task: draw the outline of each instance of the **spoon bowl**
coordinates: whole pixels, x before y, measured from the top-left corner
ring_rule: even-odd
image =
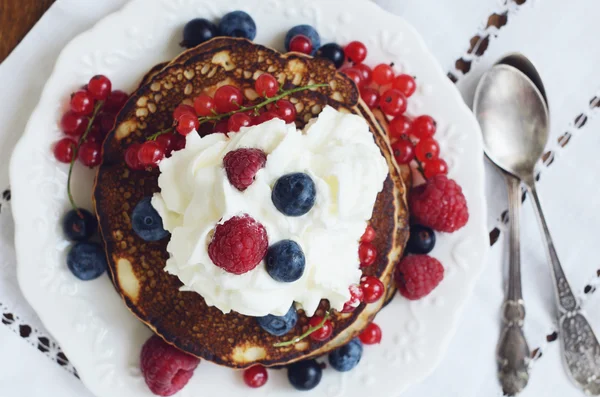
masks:
[[[533,63],[524,55],[520,53],[516,52],[515,53],[511,53],[505,56],[495,63],[498,64],[503,64],[511,66],[517,69],[526,75],[534,84],[538,89],[543,97],[548,106],[548,101],[544,85],[541,77],[537,69]]]

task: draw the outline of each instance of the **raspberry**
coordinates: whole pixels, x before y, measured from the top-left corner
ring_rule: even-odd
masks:
[[[224,158],[223,163],[229,180],[232,185],[239,190],[242,191],[246,190],[254,181],[255,175],[260,169],[264,167],[267,159],[265,153],[259,149],[248,149],[244,148],[229,152]]]
[[[396,268],[395,275],[395,279],[397,287],[402,295],[410,300],[418,300],[429,294],[442,280],[444,276],[444,268],[438,260],[427,255],[411,255],[402,259]]]
[[[266,254],[268,246],[268,240],[266,231],[263,225],[247,215],[233,217],[222,224],[216,226],[213,238],[208,247],[209,256],[215,265],[231,273],[240,275],[248,272],[254,269],[263,259]]]
[[[178,392],[186,385],[193,375],[193,372],[198,365],[200,360],[179,350],[163,341],[161,338],[155,335],[150,338],[144,345],[141,352],[141,369],[147,385],[154,394],[161,396],[170,396]]]
[[[430,179],[424,184],[413,189],[410,198],[410,208],[414,221],[419,224],[426,226],[438,231],[451,233],[463,227],[467,222],[469,218],[467,203],[460,186],[453,180],[448,178],[444,175],[438,175]]]

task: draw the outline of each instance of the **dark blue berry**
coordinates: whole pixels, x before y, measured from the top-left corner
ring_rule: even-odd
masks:
[[[286,334],[295,327],[298,319],[298,316],[294,306],[291,306],[288,312],[283,316],[279,316],[269,315],[262,317],[257,317],[257,322],[264,330],[272,335],[277,336],[282,336]]]
[[[436,238],[434,231],[430,228],[420,225],[416,224],[411,226],[410,231],[410,236],[407,245],[407,252],[415,254],[427,254],[431,252],[435,246]]]
[[[227,14],[222,18],[219,24],[219,31],[222,36],[246,38],[253,41],[256,36],[257,30],[255,22],[250,15],[242,11],[235,11]]]
[[[335,43],[328,43],[320,48],[317,52],[316,56],[328,59],[333,62],[333,63],[337,69],[341,68],[345,61],[345,54],[343,48],[339,45]]]
[[[313,390],[320,382],[322,377],[322,369],[319,363],[315,360],[307,360],[291,364],[288,367],[288,379],[292,386],[298,390],[303,391]]]
[[[88,211],[84,209],[80,209],[67,212],[63,219],[63,230],[68,239],[75,241],[85,241],[94,235],[97,229],[98,225],[96,217]]]
[[[305,266],[305,256],[299,244],[291,240],[284,240],[276,243],[269,247],[265,259],[266,269],[270,276],[277,281],[284,282],[293,282],[301,278],[304,272]]]
[[[275,206],[279,211],[288,216],[301,216],[309,212],[315,204],[316,196],[316,187],[314,182],[307,174],[301,173],[292,173],[284,176],[278,179],[273,189],[272,196],[272,200]]]
[[[183,33],[183,40],[181,45],[186,48],[192,48],[197,46],[200,44],[212,39],[218,35],[218,29],[216,25],[206,19],[198,18],[190,21],[185,25]]]
[[[86,281],[95,279],[101,276],[107,269],[107,264],[105,252],[99,244],[86,242],[78,242],[72,247],[67,256],[67,263],[68,267],[75,276],[81,280]]]
[[[151,197],[146,197],[138,203],[133,211],[131,219],[133,229],[139,237],[146,241],[152,242],[161,240],[170,234],[163,228],[163,223],[161,217],[151,204]]]
[[[312,54],[313,56],[321,46],[321,41],[320,36],[313,26],[307,25],[298,25],[289,30],[285,38],[285,47],[286,51],[290,51],[290,43],[293,38],[298,35],[303,35],[307,37],[311,40],[313,48]]]
[[[361,341],[357,338],[355,338],[345,345],[333,351],[329,355],[329,363],[336,371],[345,372],[352,370],[359,362],[362,356],[363,348]]]

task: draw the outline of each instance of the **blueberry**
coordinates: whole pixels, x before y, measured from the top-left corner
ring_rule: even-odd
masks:
[[[227,14],[222,18],[219,24],[219,33],[224,36],[245,38],[251,40],[255,39],[257,30],[255,22],[250,15],[242,11],[235,11]]]
[[[333,63],[337,69],[341,68],[345,61],[345,56],[343,48],[339,45],[335,43],[328,43],[320,48],[317,52],[316,56],[328,59],[333,62]]]
[[[420,225],[416,224],[411,226],[410,231],[410,236],[407,245],[407,252],[415,254],[427,254],[431,252],[435,246],[436,238],[435,234],[433,230],[427,227]]]
[[[152,242],[161,240],[169,235],[169,234],[163,227],[162,219],[151,203],[151,197],[146,197],[138,203],[133,211],[131,219],[133,229],[139,237],[146,241]]]
[[[322,376],[322,367],[314,360],[308,360],[295,363],[288,366],[288,380],[297,390],[304,391],[312,390],[320,383]]]
[[[291,306],[288,312],[283,316],[279,316],[269,315],[262,317],[257,317],[257,322],[264,330],[272,335],[277,336],[282,336],[288,333],[292,329],[294,328],[298,320],[298,316],[294,306]]]
[[[97,229],[98,225],[96,217],[88,211],[84,209],[80,209],[67,212],[63,219],[63,230],[68,239],[75,241],[85,241],[94,235]]]
[[[286,51],[290,51],[290,43],[293,38],[298,35],[303,35],[307,37],[311,40],[313,48],[312,54],[313,56],[321,46],[321,41],[320,36],[313,26],[307,25],[298,25],[289,30],[285,38],[285,47]]]
[[[315,203],[316,197],[316,186],[312,179],[306,173],[292,173],[284,176],[278,179],[273,188],[272,196],[272,200],[276,208],[285,215],[294,217],[301,216],[309,212]]]
[[[81,280],[86,281],[95,279],[101,276],[107,269],[107,264],[105,252],[99,244],[86,242],[78,242],[72,247],[67,256],[67,263],[68,267],[75,276]]]
[[[284,282],[293,282],[301,278],[304,272],[305,266],[305,256],[299,244],[291,240],[283,240],[274,244],[269,248],[265,257],[266,269],[270,276],[277,281]]]
[[[363,350],[363,346],[358,338],[355,338],[347,344],[333,351],[329,355],[329,363],[336,371],[345,372],[352,370],[359,362],[361,358]]]
[[[183,40],[181,45],[186,48],[192,48],[197,46],[200,44],[212,39],[218,35],[218,29],[216,25],[207,19],[197,18],[190,21],[185,25],[183,33]]]

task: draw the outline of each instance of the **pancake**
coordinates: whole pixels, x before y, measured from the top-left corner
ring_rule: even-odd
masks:
[[[182,103],[191,103],[192,98],[204,92],[211,94],[219,87],[226,84],[237,85],[251,101],[256,95],[252,87],[261,71],[273,74],[285,89],[319,83],[329,83],[329,87],[295,93],[289,97],[298,110],[297,125],[300,129],[328,104],[340,111],[358,114],[364,117],[370,125],[375,140],[389,164],[390,172],[377,199],[371,222],[378,234],[374,242],[378,252],[377,262],[364,270],[364,274],[378,276],[387,287],[392,279],[393,265],[401,255],[408,236],[408,216],[405,187],[400,171],[393,158],[386,134],[373,115],[360,99],[355,85],[328,61],[293,53],[285,55],[243,39],[217,38],[184,53],[167,65],[159,65],[147,75],[140,88],[132,96],[118,116],[114,130],[110,132],[103,145],[103,162],[97,174],[94,200],[111,274],[116,287],[131,311],[166,341],[193,355],[233,368],[245,368],[257,363],[267,366],[280,365],[323,354],[356,336],[383,306],[384,299],[369,305],[362,305],[350,314],[332,313],[333,335],[329,341],[319,342],[307,338],[296,344],[284,348],[272,346],[302,334],[308,327],[308,319],[300,309],[297,326],[284,337],[274,337],[259,327],[255,318],[234,313],[224,314],[216,308],[207,306],[201,296],[193,292],[181,292],[179,279],[163,271],[168,255],[166,248],[169,238],[156,242],[144,242],[132,230],[130,216],[136,204],[143,198],[158,192],[158,170],[132,171],[125,165],[124,152],[133,143],[142,143],[150,135],[171,125],[173,108]],[[316,314],[322,315],[329,307],[327,301],[322,301]]]

